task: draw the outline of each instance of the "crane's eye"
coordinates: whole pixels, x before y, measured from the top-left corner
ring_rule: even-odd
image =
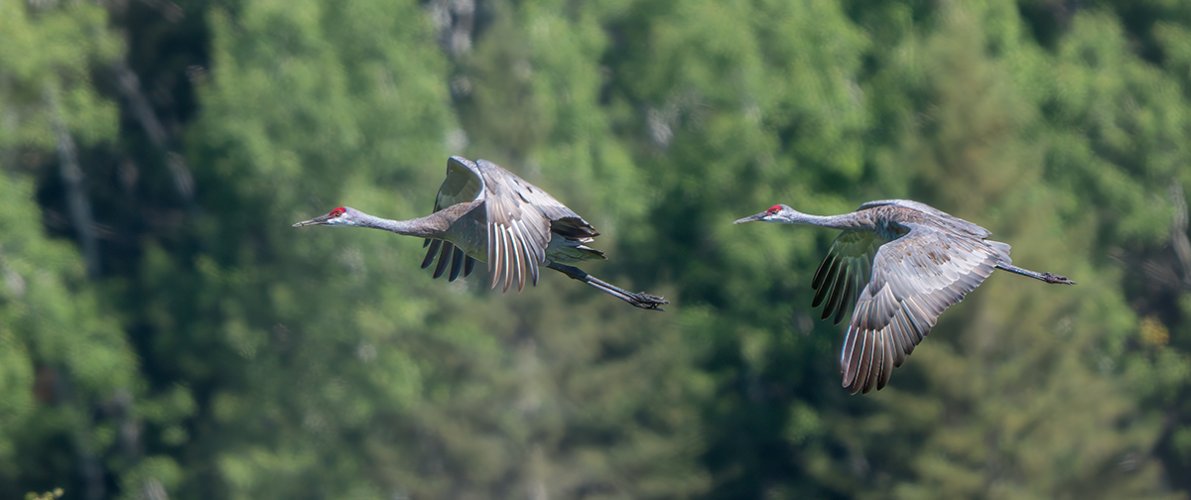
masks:
[[[328,213],[328,218],[336,218],[342,215],[346,212],[345,208],[341,207],[337,207]]]
[[[772,215],[777,213],[782,210],[781,209],[781,205],[773,205],[767,210],[767,214]]]

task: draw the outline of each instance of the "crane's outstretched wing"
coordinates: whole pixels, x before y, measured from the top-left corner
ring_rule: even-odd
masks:
[[[592,237],[597,233],[582,218],[544,191],[497,165],[482,159],[475,163],[484,177],[486,192],[485,204],[487,212],[488,244],[488,265],[492,278],[492,288],[496,288],[503,280],[503,291],[516,281],[518,290],[522,289],[527,278],[536,285],[540,265],[545,262],[552,231],[564,236],[574,234]]]
[[[473,201],[484,194],[484,179],[473,162],[464,158],[453,156],[448,159],[446,177],[437,194],[433,211],[437,212],[453,205]],[[426,239],[423,247],[429,247],[420,267],[427,268],[439,258],[432,277],[438,278],[450,267],[449,281],[453,281],[461,275],[465,277],[471,273],[476,260],[451,243],[436,239]]]
[[[834,315],[834,323],[839,324],[845,313],[855,302],[860,292],[869,281],[873,257],[885,240],[874,232],[846,230],[835,239],[827,255],[820,265],[812,281],[812,286],[815,292],[812,308],[824,304],[822,318],[826,319]]]
[[[841,351],[842,385],[852,393],[884,388],[894,368],[899,366],[930,331],[943,311],[962,300],[966,294],[978,287],[1008,255],[1008,246],[948,232],[917,224],[905,224],[911,228],[907,234],[880,247],[874,257],[871,279],[859,296]]]

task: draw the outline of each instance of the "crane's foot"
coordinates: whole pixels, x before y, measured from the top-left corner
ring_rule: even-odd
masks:
[[[1060,284],[1075,285],[1076,283],[1065,276],[1057,275],[1047,272],[1043,272],[1042,277],[1043,281],[1053,284]]]
[[[662,311],[661,305],[669,304],[669,301],[662,297],[642,292],[628,294],[630,300],[627,301],[633,306],[644,309]]]

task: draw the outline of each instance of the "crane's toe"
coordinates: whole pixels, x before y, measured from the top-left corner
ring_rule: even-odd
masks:
[[[1044,272],[1043,277],[1045,282],[1055,284],[1062,284],[1073,285],[1077,283],[1064,276],[1058,275],[1053,274],[1048,272]]]
[[[632,294],[630,303],[636,307],[652,310],[662,311],[661,305],[669,304],[669,301],[662,297],[642,292],[637,292],[639,293]]]

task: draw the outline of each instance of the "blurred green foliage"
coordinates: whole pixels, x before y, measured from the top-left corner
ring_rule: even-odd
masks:
[[[0,2],[0,480],[0,497],[143,498],[1186,498],[1191,492],[1191,258],[1186,209],[1191,180],[1191,9],[1176,1],[991,0],[976,2],[546,0],[62,2]],[[1060,289],[1000,274],[950,311],[882,393],[851,397],[841,390],[835,358],[841,329],[810,310],[810,278],[833,235],[827,231],[729,223],[780,201],[814,213],[846,212],[865,200],[915,198],[986,226],[1014,247],[1018,264],[1070,275],[1081,285]],[[519,295],[488,291],[482,274],[450,285],[419,269],[421,242],[374,231],[296,230],[289,223],[346,204],[388,217],[409,218],[428,211],[450,154],[495,160],[553,193],[597,226],[610,259],[590,272],[673,300],[662,315],[634,310],[553,274]],[[79,184],[65,167],[73,157],[85,175]]]

